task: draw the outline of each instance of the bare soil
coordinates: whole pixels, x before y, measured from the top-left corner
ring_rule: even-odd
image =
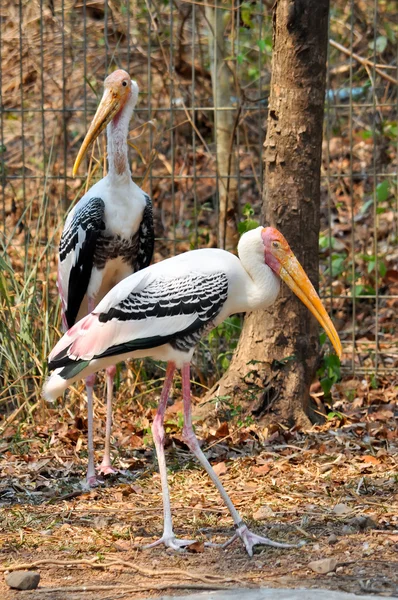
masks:
[[[86,460],[85,421],[63,409],[46,411],[40,424],[11,424],[0,447],[1,485],[0,536],[1,570],[5,572],[23,564],[41,572],[40,589],[22,594],[29,600],[44,598],[103,599],[147,597],[167,593],[223,587],[311,587],[398,596],[398,513],[396,400],[394,387],[358,393],[365,383],[357,382],[357,398],[343,405],[321,425],[303,433],[276,425],[265,427],[236,419],[197,424],[196,429],[204,448],[243,518],[254,530],[279,541],[295,543],[305,541],[304,546],[288,550],[259,546],[251,559],[238,540],[225,549],[204,547],[204,541],[223,543],[233,534],[232,521],[213,486],[192,458],[179,436],[179,401],[167,411],[168,446],[167,453],[175,533],[179,536],[198,539],[193,552],[174,553],[161,546],[145,551],[142,546],[157,539],[162,533],[161,487],[151,441],[141,421],[126,418],[138,407],[118,407],[115,414],[113,454],[120,473],[107,479],[94,490],[82,491]],[[308,566],[311,561],[333,557],[338,562],[334,571],[320,576]],[[97,403],[97,425],[96,448],[102,443],[104,407]],[[0,597],[14,599],[22,592],[10,591],[1,577]]]

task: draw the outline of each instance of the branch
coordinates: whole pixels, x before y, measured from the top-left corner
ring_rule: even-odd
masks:
[[[330,38],[329,42],[333,47],[344,53],[348,56],[351,56],[364,67],[368,66],[373,67],[378,74],[385,79],[394,85],[398,85],[398,80],[385,73],[379,66],[375,65],[375,63],[368,59],[364,58],[331,39]]]
[[[206,584],[213,585],[212,579],[216,582],[223,583],[237,582],[242,584],[242,581],[236,578],[225,578],[221,576],[212,574],[202,575],[191,571],[187,571],[180,569],[152,570],[138,565],[134,562],[112,558],[108,561],[98,562],[98,557],[90,559],[64,560],[52,559],[42,559],[28,563],[19,563],[5,567],[6,566],[0,566],[0,572],[22,570],[31,570],[37,567],[45,565],[62,566],[84,565],[96,569],[104,569],[111,566],[124,566],[144,576],[153,577],[168,576],[168,575],[184,577],[198,580]]]

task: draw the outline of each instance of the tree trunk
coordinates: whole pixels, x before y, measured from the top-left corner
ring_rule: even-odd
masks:
[[[325,90],[329,0],[277,0],[274,9],[272,73],[267,135],[264,147],[266,182],[263,195],[263,223],[277,228],[283,233],[315,286],[318,286],[318,253],[320,202],[320,170]],[[228,370],[211,395],[229,396],[259,418],[304,426],[309,425],[309,389],[319,363],[319,332],[317,322],[300,301],[286,286],[282,285],[281,292],[275,304],[269,310],[247,314],[239,343]]]
[[[208,42],[210,58],[214,108],[214,120],[216,147],[219,204],[218,247],[230,250],[235,250],[238,242],[237,220],[238,218],[237,161],[234,150],[235,125],[236,111],[228,109],[233,107],[232,98],[234,94],[234,86],[233,77],[225,59],[225,41],[224,37],[225,19],[231,12],[221,8],[215,8],[218,0],[205,5],[205,13],[209,28]]]

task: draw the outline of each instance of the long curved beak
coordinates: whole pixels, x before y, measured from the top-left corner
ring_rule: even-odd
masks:
[[[113,118],[121,108],[121,104],[120,100],[110,89],[106,89],[101,100],[89,129],[83,141],[73,167],[73,176],[75,177],[81,162],[90,144],[94,142],[99,135]]]
[[[281,262],[281,269],[279,274],[281,278],[292,290],[317,319],[327,334],[339,358],[341,358],[342,352],[342,346],[337,332],[319,297],[307,275],[297,259],[293,253]]]

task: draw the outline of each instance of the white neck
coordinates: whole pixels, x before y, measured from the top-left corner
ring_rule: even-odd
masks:
[[[107,148],[108,154],[109,176],[113,178],[131,179],[131,174],[128,159],[128,149],[127,140],[129,128],[129,124],[137,101],[138,93],[138,86],[132,81],[132,90],[124,106],[114,118],[107,126]]]
[[[261,227],[244,234],[241,238],[238,247],[239,258],[243,267],[248,275],[245,294],[247,306],[246,310],[254,310],[264,308],[274,303],[278,295],[280,288],[280,279],[265,262],[264,257],[264,246],[261,237]]]

